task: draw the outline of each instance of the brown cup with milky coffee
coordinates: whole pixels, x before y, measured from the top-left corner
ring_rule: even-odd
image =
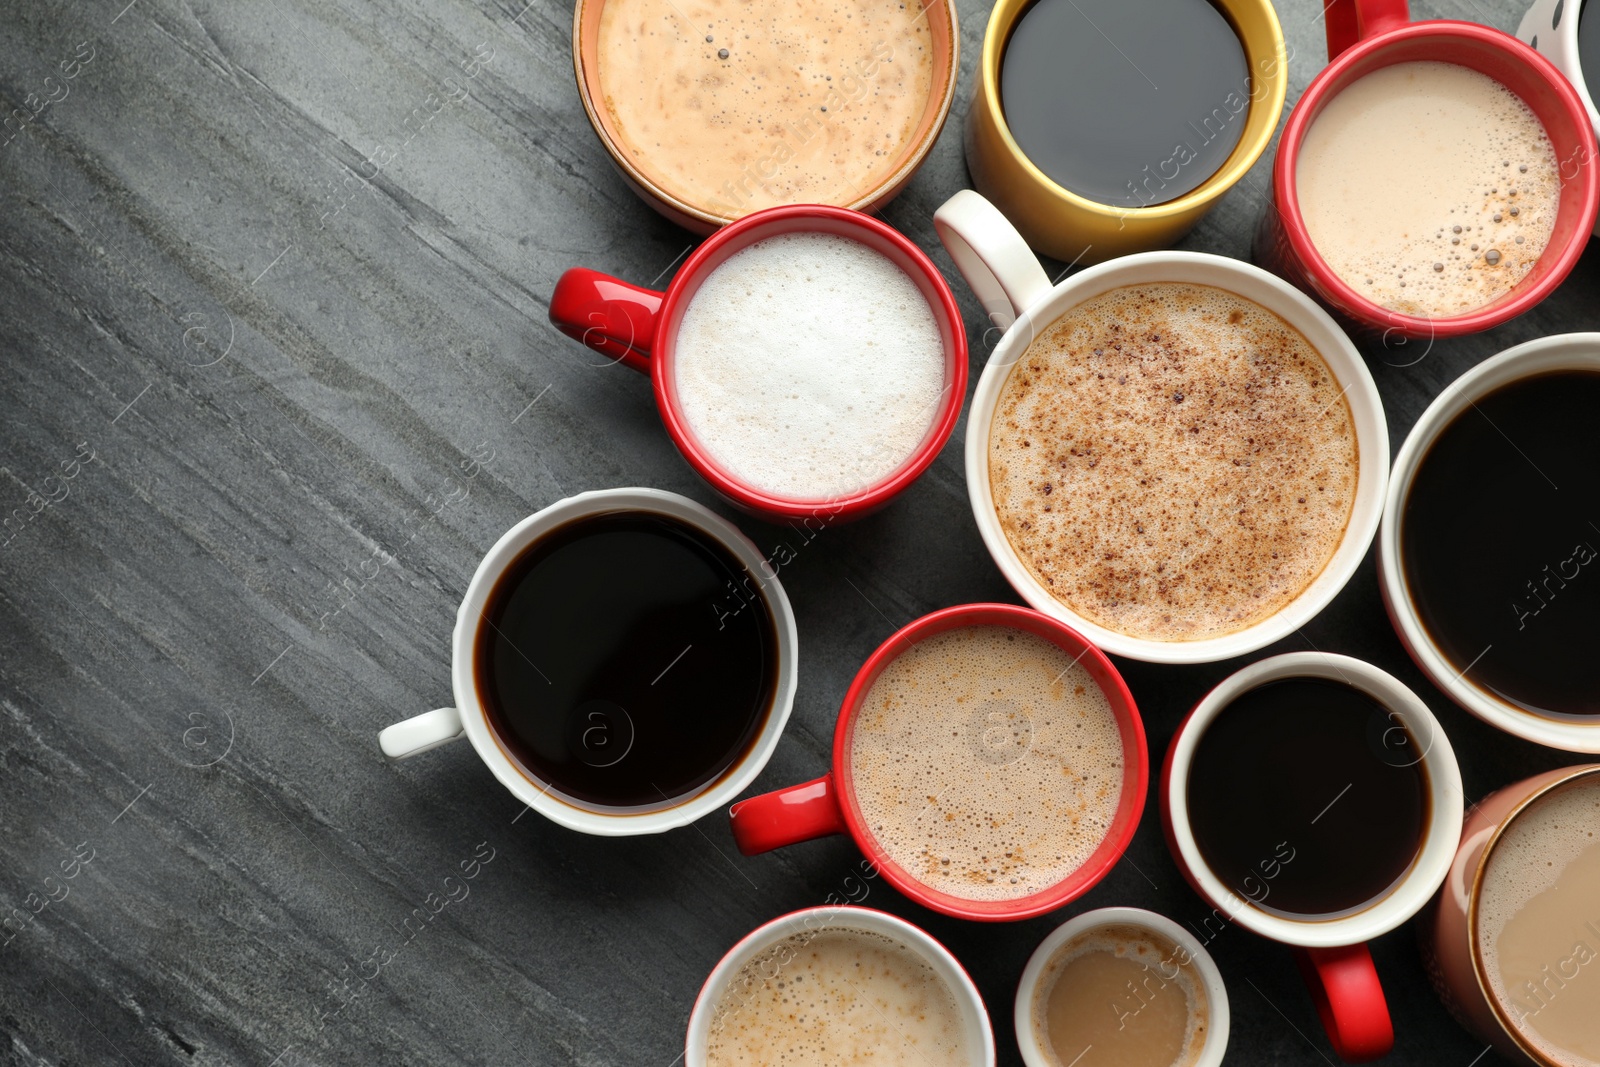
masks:
[[[824,204],[872,212],[887,204],[909,181],[940,134],[954,97],[959,48],[954,0],[850,0],[831,6],[752,4],[739,0],[580,0],[574,12],[573,57],[578,90],[590,122],[622,177],[652,208],[700,235],[763,208],[796,203]]]

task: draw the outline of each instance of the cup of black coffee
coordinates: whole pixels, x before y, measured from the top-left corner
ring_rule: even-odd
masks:
[[[1297,962],[1336,1052],[1351,1063],[1381,1057],[1393,1046],[1393,1030],[1381,985],[1365,943],[1412,918],[1444,881],[1455,853],[1464,809],[1458,764],[1443,730],[1423,702],[1398,680],[1370,664],[1344,656],[1307,652],[1270,657],[1230,675],[1200,701],[1179,728],[1167,752],[1159,795],[1169,848],[1188,881],[1214,908],[1197,929],[1208,942],[1233,925],[1295,947]]]
[[[730,803],[764,768],[788,719],[796,686],[797,637],[793,611],[770,563],[732,524],[683,496],[649,489],[631,488],[584,493],[555,503],[508,530],[479,565],[459,610],[453,640],[454,704],[390,726],[379,734],[380,749],[391,759],[407,758],[465,735],[497,779],[527,806],[567,828],[608,836],[654,833],[681,826]]]

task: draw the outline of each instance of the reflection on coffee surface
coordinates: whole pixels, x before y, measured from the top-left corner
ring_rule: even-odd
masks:
[[[925,886],[966,900],[1006,900],[1031,895],[1063,880],[1090,858],[1107,834],[1121,800],[1124,754],[1118,721],[1109,702],[1086,669],[1055,644],[1028,632],[996,624],[963,627],[923,639],[889,663],[863,700],[853,726],[849,768],[864,823],[889,858]]]
[[[577,800],[601,806],[662,806],[696,793],[737,763],[758,737],[773,702],[778,666],[773,618],[758,593],[738,611],[724,611],[730,587],[748,590],[753,584],[740,562],[720,543],[687,523],[664,515],[618,512],[575,519],[535,541],[506,569],[489,595],[477,637],[474,671],[489,723],[502,748],[532,777]]]
[[[885,255],[851,238],[825,233],[787,233],[761,239],[730,256],[700,283],[683,315],[674,345],[671,375],[688,429],[719,466],[747,485],[787,499],[819,501],[859,492],[891,476],[922,444],[943,400],[946,360],[938,321],[916,282]]]
[[[1113,924],[1084,931],[1058,948],[1041,974],[1032,1009],[1034,1039],[1052,1067],[1188,1067],[1197,1062],[1208,1036],[1209,1003],[1203,978],[1188,953],[1170,939],[1148,928],[1127,924]]]
[[[1204,861],[1228,889],[1267,912],[1295,917],[1330,917],[1352,912],[1378,899],[1408,871],[1418,853],[1428,820],[1429,790],[1423,766],[1429,739],[1415,739],[1400,719],[1359,689],[1321,678],[1292,678],[1267,683],[1232,700],[1205,729],[1194,751],[1186,792],[1190,825]]]
[[[1075,613],[1112,631],[1154,641],[1196,640],[1238,631],[1270,617],[1301,594],[1333,558],[1349,520],[1357,484],[1357,438],[1343,390],[1321,357],[1301,334],[1270,310],[1221,288],[1162,282],[1118,288],[1084,302],[1047,328],[1016,362],[1001,389],[988,444],[992,496],[998,519],[1017,557],[1050,594]]]
[[[630,161],[661,188],[688,205],[728,218],[784,203],[849,204],[868,196],[906,162],[932,94],[934,55],[927,17],[915,0],[829,0],[801,7],[727,0],[607,0],[600,17],[598,45],[603,108]]]
[[[1342,281],[1373,302],[1406,314],[1437,317],[1460,315],[1488,305],[1511,291],[1534,267],[1552,236],[1562,186],[1554,149],[1539,119],[1523,100],[1489,76],[1460,65],[1428,61],[1395,64],[1366,74],[1338,93],[1314,120],[1302,145],[1295,176],[1302,217],[1317,251]]]
[[[1558,719],[1600,722],[1600,535],[1600,440],[1593,431],[1595,413],[1600,410],[1600,373],[1569,371],[1526,377],[1478,399],[1443,428],[1417,467],[1402,510],[1399,543],[1406,588],[1422,625],[1451,668],[1480,689],[1525,711]]]
[[[1475,938],[1491,991],[1520,1033],[1554,1062],[1573,1067],[1600,1065],[1600,777],[1592,774],[1555,788],[1513,818],[1492,848],[1478,898]]]
[[[1125,0],[1037,0],[1018,21],[1007,43],[998,78],[1005,123],[1025,155],[1055,183],[1096,203],[1133,207],[1169,202],[1198,188],[1222,166],[1239,141],[1247,121],[1252,87],[1243,46],[1222,13],[1206,0],[1158,0],[1135,4]]]
[[[968,1063],[961,1014],[951,987],[918,953],[886,936],[874,932],[827,927],[817,931],[794,934],[745,961],[723,991],[713,1011],[707,1046],[707,1067],[765,1067],[772,1064],[884,1065],[888,1067],[965,1067]]]

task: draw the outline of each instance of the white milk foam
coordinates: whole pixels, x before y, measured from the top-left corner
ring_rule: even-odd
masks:
[[[707,1054],[708,1067],[766,1067],[771,1064],[882,1065],[888,1067],[961,1067],[966,1062],[961,1016],[954,994],[942,977],[914,951],[883,935],[868,931],[828,928],[786,938],[748,960],[733,977],[717,1002],[710,1029]]]
[[[692,433],[719,465],[739,480],[774,495],[795,500],[823,501],[857,492],[884,480],[912,456],[928,433],[944,389],[946,355],[932,307],[909,276],[884,255],[850,238],[820,233],[790,233],[762,239],[730,256],[702,282],[683,315],[674,348],[673,373],[680,407]]]
[[[916,643],[884,669],[864,700],[853,727],[849,764],[861,813],[879,847],[910,875],[931,888],[968,900],[1007,900],[1032,894],[1062,881],[1086,861],[1106,837],[1120,802],[1124,756],[1119,725],[1109,702],[1086,669],[1054,644],[1030,633],[1004,626],[980,625],[948,631]]]

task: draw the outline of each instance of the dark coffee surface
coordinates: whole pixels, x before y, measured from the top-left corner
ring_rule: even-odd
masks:
[[[1383,706],[1355,688],[1323,679],[1293,678],[1272,682],[1241,695],[1219,713],[1200,738],[1194,754],[1186,800],[1196,841],[1211,870],[1232,890],[1267,911],[1295,916],[1332,916],[1358,909],[1382,894],[1408,869],[1419,847],[1427,816],[1427,782],[1420,762],[1426,749]]]
[[[770,615],[758,593],[742,594],[747,572],[721,545],[679,520],[630,512],[589,517],[561,526],[525,549],[492,590],[479,633],[476,672],[492,726],[514,758],[543,783],[576,799],[607,806],[664,805],[714,780],[748,749],[770,710],[776,675],[776,640]]]
[[[1424,625],[1449,662],[1476,686],[1527,710],[1553,717],[1588,719],[1600,714],[1600,441],[1594,422],[1600,409],[1600,373],[1560,373],[1535,377],[1511,384],[1477,401],[1443,430],[1418,468],[1402,514],[1401,547],[1406,585]]]
[[[1039,0],[1019,19],[1005,48],[1000,72],[1001,104],[1008,127],[1028,158],[1056,183],[1095,202],[1120,206],[1141,206],[1173,200],[1197,188],[1219,169],[1236,145],[1247,120],[1251,86],[1243,46],[1221,12],[1205,0],[1156,0],[1139,4],[1123,0]]]
[[[1593,0],[1585,0],[1578,28],[1579,60],[1581,70],[1591,98],[1600,86],[1600,5]]]

